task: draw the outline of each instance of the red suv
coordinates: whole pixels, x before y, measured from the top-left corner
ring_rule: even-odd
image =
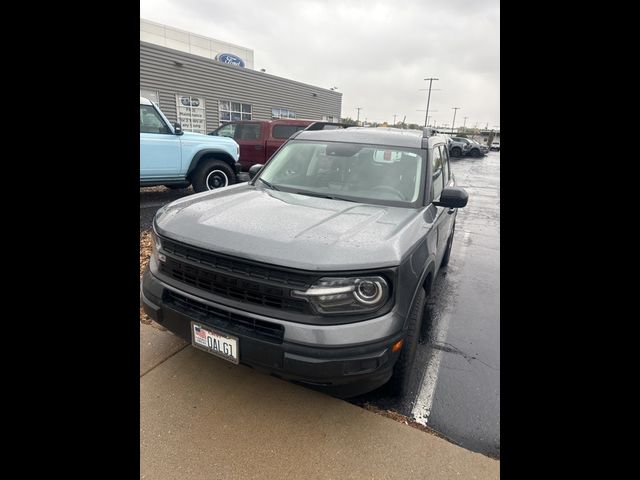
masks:
[[[239,163],[242,170],[247,172],[253,164],[264,164],[283,143],[295,132],[306,129],[310,125],[319,121],[315,120],[292,119],[277,119],[269,121],[265,120],[237,121],[226,123],[210,133],[208,135],[231,137],[240,145],[240,156]]]

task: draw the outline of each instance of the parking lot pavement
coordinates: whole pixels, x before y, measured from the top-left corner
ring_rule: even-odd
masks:
[[[146,187],[140,188],[140,232],[151,228],[152,221],[158,209],[164,205],[184,196],[189,195],[194,193],[192,188],[172,190],[162,186],[156,187]]]
[[[256,372],[245,366],[236,366],[189,346],[176,349],[175,338],[171,333],[141,323],[141,337],[152,338],[153,348],[144,349],[140,361],[149,367],[140,377],[140,478],[158,480],[181,479],[262,479],[266,478],[425,479],[499,479],[499,461],[466,450],[430,434],[362,409],[341,400]]]
[[[188,343],[176,336],[166,332],[166,330],[154,324],[146,324],[140,323],[140,376],[142,376],[156,366],[188,345]]]
[[[499,306],[500,280],[499,270],[500,222],[500,152],[491,152],[486,157],[454,159],[451,165],[458,184],[469,192],[469,204],[458,212],[455,237],[449,266],[438,275],[437,282],[428,300],[422,338],[416,354],[415,386],[412,392],[404,398],[390,397],[383,388],[350,401],[360,405],[368,403],[384,410],[390,409],[410,417],[440,433],[452,441],[466,448],[496,457],[500,457],[500,310]]]

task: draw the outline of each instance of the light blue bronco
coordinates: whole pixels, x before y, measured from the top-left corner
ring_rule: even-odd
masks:
[[[179,124],[171,124],[157,106],[148,99],[140,97],[140,186],[164,185],[170,188],[183,188],[191,184],[196,192],[211,190],[236,183],[236,175],[239,171],[236,165],[239,159],[239,146],[232,138],[183,132]]]

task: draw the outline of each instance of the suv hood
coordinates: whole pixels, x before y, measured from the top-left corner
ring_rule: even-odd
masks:
[[[307,270],[347,270],[379,268],[399,265],[403,257],[424,234],[425,222],[422,218],[426,208],[417,209],[381,206],[320,198],[272,190],[244,183],[222,189],[189,196],[171,203],[159,210],[154,223],[159,234],[184,243],[217,252],[270,264]]]
[[[236,144],[235,140],[229,137],[219,136],[214,136],[192,132],[184,132],[181,136],[182,142],[191,143],[196,143],[200,144],[204,143],[215,144]]]

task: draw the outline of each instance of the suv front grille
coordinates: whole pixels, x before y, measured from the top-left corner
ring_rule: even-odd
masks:
[[[170,308],[197,320],[212,327],[221,329],[229,333],[248,336],[276,343],[283,343],[284,329],[283,325],[255,319],[223,310],[184,296],[166,288],[163,297],[163,302]]]
[[[290,292],[294,289],[307,289],[314,281],[315,277],[292,273],[249,263],[212,253],[203,251],[162,238],[162,250],[168,254],[165,262],[160,262],[160,271],[172,278],[186,284],[223,297],[246,303],[288,311],[304,313],[308,311],[308,303],[303,300],[290,297]],[[180,260],[181,259],[189,260],[191,264]]]

